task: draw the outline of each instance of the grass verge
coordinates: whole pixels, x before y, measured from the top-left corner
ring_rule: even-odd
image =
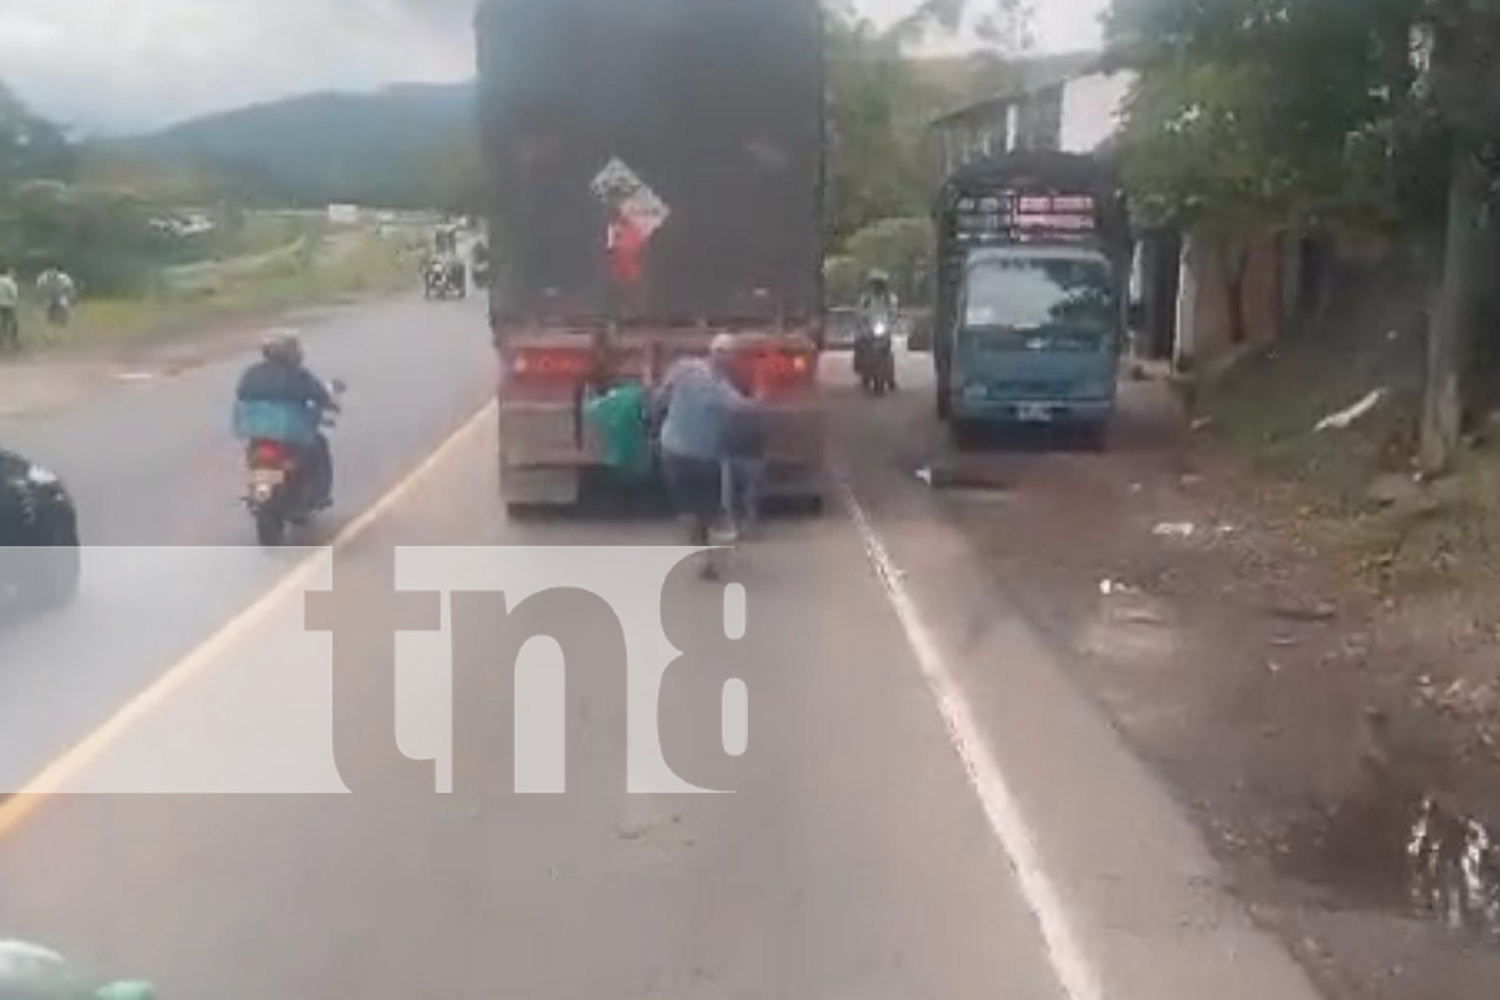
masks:
[[[321,305],[398,292],[414,285],[418,269],[412,240],[404,235],[360,231],[328,235],[310,242],[296,255],[278,257],[255,271],[227,275],[212,286],[188,290],[171,289],[161,285],[140,297],[83,299],[68,326],[58,328],[47,324],[37,304],[29,303],[22,309],[22,346],[30,351],[53,352],[88,351],[183,335],[220,323],[275,314],[293,308]]]

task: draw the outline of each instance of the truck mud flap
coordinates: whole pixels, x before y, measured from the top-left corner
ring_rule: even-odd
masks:
[[[572,506],[578,503],[580,496],[580,470],[575,468],[513,467],[501,469],[500,492],[502,501],[510,508]]]

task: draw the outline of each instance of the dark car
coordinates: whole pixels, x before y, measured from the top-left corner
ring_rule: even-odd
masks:
[[[0,449],[0,606],[18,604],[24,607],[43,608],[64,604],[76,594],[81,569],[77,515],[73,502],[59,478],[53,473],[13,453]]]

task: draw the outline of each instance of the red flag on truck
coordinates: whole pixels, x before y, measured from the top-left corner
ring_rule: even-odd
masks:
[[[631,217],[623,212],[618,212],[608,226],[607,239],[607,252],[611,276],[619,285],[634,286],[640,282],[642,271],[642,255],[646,242],[646,235]]]

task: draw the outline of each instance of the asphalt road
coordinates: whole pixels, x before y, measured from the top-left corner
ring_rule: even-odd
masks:
[[[173,375],[162,372],[145,381],[120,383],[60,410],[0,419],[0,443],[61,473],[77,503],[86,553],[81,596],[75,607],[37,620],[0,622],[0,790],[12,790],[135,693],[283,574],[296,552],[269,556],[255,548],[253,526],[240,501],[244,489],[241,451],[229,431],[233,392],[241,371],[256,358],[252,350]],[[324,311],[300,325],[310,366],[327,378],[340,377],[350,385],[339,426],[332,434],[337,473],[337,507],[293,541],[320,545],[380,498],[493,395],[493,357],[480,301],[429,303],[413,298]]]
[[[90,968],[155,980],[167,998],[409,997],[1042,998],[1311,998],[1303,974],[1236,909],[1194,834],[983,575],[912,476],[911,455],[870,438],[871,421],[898,429],[926,412],[921,360],[905,363],[906,395],[879,403],[854,396],[840,357],[828,358],[838,500],[825,517],[772,521],[764,538],[733,556],[727,585],[697,581],[672,525],[655,519],[507,522],[495,499],[493,421],[480,415],[404,482],[398,475],[453,429],[489,375],[470,342],[437,341],[430,328],[446,308],[398,305],[385,312],[346,317],[310,337],[312,359],[348,379],[372,416],[368,432],[351,416],[341,450],[346,510],[401,482],[328,553],[267,559],[203,549],[147,572],[156,585],[208,620],[252,586],[265,596],[170,653],[177,632],[134,613],[158,597],[119,566],[77,609],[0,639],[0,735],[15,704],[108,703],[100,690],[145,692],[44,774],[45,791],[0,803],[0,929],[65,950]],[[141,468],[103,451],[97,480],[79,431],[123,424],[102,400],[37,430],[96,503],[114,497],[110,476]],[[203,495],[234,480],[210,455],[216,435],[195,430],[154,455]],[[181,413],[233,370],[228,365],[116,404],[122,413]],[[124,542],[170,537],[177,520],[141,503],[138,515],[97,515]],[[201,537],[237,541],[238,517],[198,521]],[[376,351],[410,367],[379,375]],[[54,731],[89,714],[54,710]],[[682,794],[681,781],[731,794]],[[34,748],[0,737],[0,755]],[[73,642],[49,675],[44,659]],[[237,580],[223,595],[206,577]],[[429,318],[426,340],[408,325]]]
[[[61,473],[79,502],[85,544],[97,546],[226,546],[253,543],[253,531],[239,499],[243,492],[241,456],[227,432],[236,381],[255,355],[242,353],[175,375],[163,373],[141,382],[124,382],[61,411],[0,419],[0,442]],[[326,311],[300,326],[310,367],[326,378],[341,378],[349,384],[344,417],[333,435],[338,471],[338,509],[310,543],[326,538],[350,512],[366,508],[493,393],[493,357],[480,301],[430,303],[415,298]]]

